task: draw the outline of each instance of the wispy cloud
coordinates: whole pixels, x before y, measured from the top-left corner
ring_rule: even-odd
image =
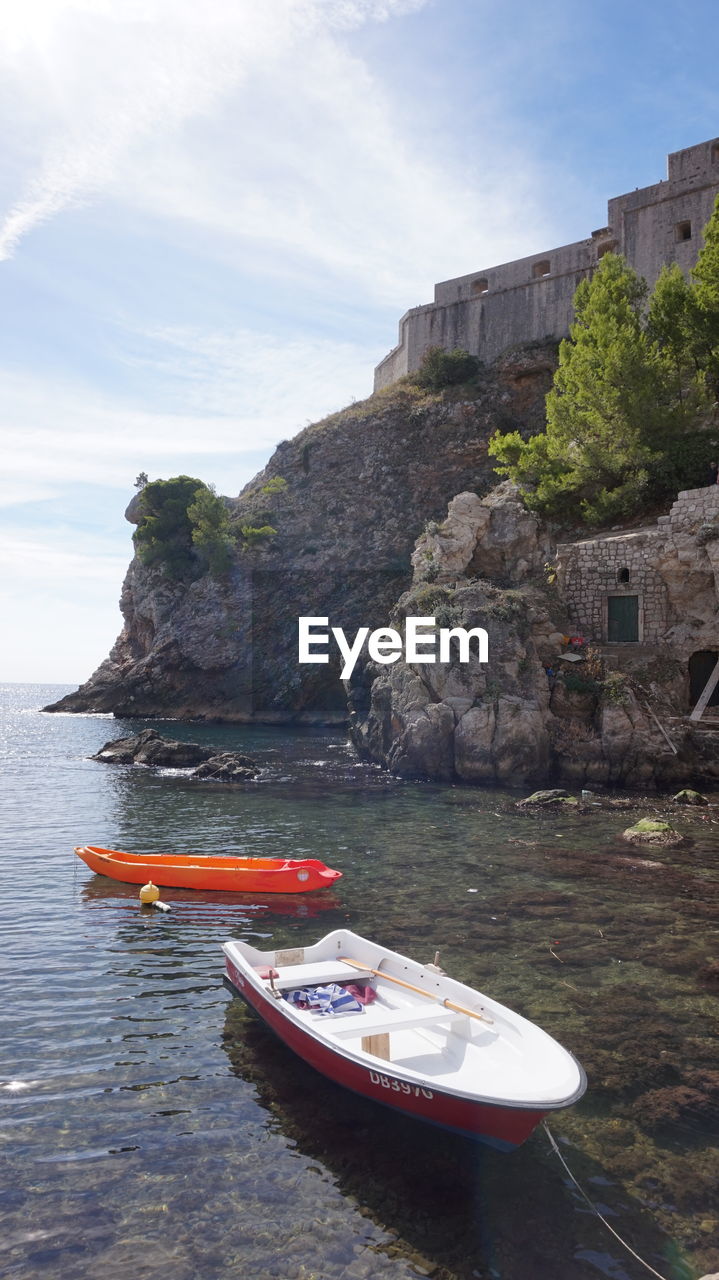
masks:
[[[268,73],[289,47],[312,31],[346,28],[420,7],[402,0],[374,3],[366,0],[266,0],[261,6],[250,0],[206,0],[199,11],[194,0],[126,0],[121,8],[105,0],[30,0],[7,14],[3,61],[13,85],[16,111],[32,114],[38,126],[36,162],[23,194],[7,212],[0,234],[0,257],[9,257],[28,231],[70,205],[90,199],[108,187],[133,149],[145,139],[170,136],[187,121],[213,114],[234,89],[263,70]]]
[[[47,498],[64,485],[82,483],[126,487],[140,468],[157,476],[194,468],[204,479],[214,475],[213,458],[234,456],[242,475],[237,488],[255,471],[257,450],[270,451],[279,441],[348,401],[348,388],[357,387],[357,398],[368,392],[371,375],[371,353],[359,345],[320,339],[286,340],[247,330],[215,332],[173,327],[127,334],[126,364],[136,366],[154,385],[153,399],[162,403],[163,409],[148,408],[85,384],[47,375],[43,379],[15,370],[3,370],[3,422],[0,432],[5,471],[0,485],[0,506]],[[241,460],[248,454],[249,475]]]
[[[14,582],[26,589],[34,582],[39,582],[50,589],[59,581],[67,580],[105,583],[110,579],[119,583],[127,566],[127,558],[93,545],[92,549],[85,552],[79,550],[71,535],[66,535],[65,545],[59,544],[57,532],[28,538],[20,532],[5,531],[0,534],[0,564],[5,589]]]
[[[427,0],[249,0],[193,0],[127,0],[121,7],[104,0],[27,0],[13,17],[15,33],[6,46],[6,80],[22,143],[0,236],[0,259],[12,256],[26,235],[59,212],[103,197],[217,238],[214,250],[247,265],[259,250],[264,272],[298,262],[351,282],[361,295],[397,305],[422,301],[434,277],[466,269],[467,256],[515,257],[525,243],[527,210],[532,201],[532,165],[515,164],[489,128],[476,142],[477,176],[448,173],[443,156],[433,155],[414,135],[387,83],[381,85],[351,48],[351,31],[363,24],[406,15],[422,8]]]
[[[123,625],[117,602],[128,559],[94,538],[85,551],[78,550],[79,542],[71,531],[39,529],[29,536],[20,529],[9,529],[0,533],[0,612],[4,622],[0,634],[0,671],[3,679],[81,682],[104,658]]]

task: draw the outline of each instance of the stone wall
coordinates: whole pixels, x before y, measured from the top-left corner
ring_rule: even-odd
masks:
[[[579,282],[590,274],[605,251],[618,251],[653,286],[664,264],[676,261],[686,273],[695,263],[701,243],[701,233],[710,216],[719,187],[719,141],[714,139],[668,156],[666,180],[609,200],[607,226],[593,232],[587,239],[497,266],[488,267],[436,285],[433,303],[410,309],[400,320],[398,344],[375,370],[375,391],[418,367],[427,347],[463,348],[490,362],[512,345],[567,336],[572,317],[572,301]]]
[[[709,524],[714,522],[719,516],[719,486],[710,485],[702,488],[680,492],[668,515],[658,517],[657,524],[659,529],[676,533],[681,530],[696,529],[697,525],[705,521]]]
[[[707,588],[712,588],[714,550],[719,546],[719,485],[680,492],[668,515],[660,517],[652,527],[557,545],[557,582],[574,628],[593,643],[609,643],[609,599],[623,596],[638,597],[638,641],[647,645],[674,638],[669,632],[683,622],[684,598],[678,589],[677,581],[699,573],[707,578]]]
[[[649,643],[658,641],[667,628],[667,592],[661,576],[651,565],[660,533],[657,528],[557,546],[558,582],[573,626],[589,640],[596,643],[609,641],[609,598],[638,597],[638,642]]]

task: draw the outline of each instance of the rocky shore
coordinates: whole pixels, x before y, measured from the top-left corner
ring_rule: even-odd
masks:
[[[511,353],[481,374],[471,390],[431,393],[403,382],[306,428],[292,440],[281,442],[264,470],[235,499],[227,499],[233,527],[269,525],[277,534],[254,548],[239,544],[229,571],[218,579],[207,573],[193,581],[176,582],[134,557],[127,572],[120,603],[125,625],[108,658],[81,688],[51,706],[48,710],[111,712],[124,716],[276,723],[345,723],[346,699],[335,658],[326,667],[297,665],[297,620],[299,616],[326,616],[352,634],[361,626],[379,627],[412,578],[411,555],[426,522],[444,518],[448,501],[463,488],[488,490],[495,481],[486,443],[496,427],[540,430],[556,357],[553,344]],[[130,524],[139,521],[136,499],[125,513]]]
[[[133,558],[122,591],[123,630],[108,658],[79,690],[45,709],[237,722],[345,724],[359,752],[398,774],[478,784],[605,786],[658,789],[716,781],[719,775],[719,730],[690,721],[689,660],[719,654],[719,504],[688,494],[650,528],[567,541],[568,533],[540,525],[508,482],[497,486],[486,444],[496,427],[539,430],[556,355],[554,346],[538,346],[510,353],[480,375],[470,389],[430,393],[404,381],[311,427],[278,447],[267,466],[229,506],[233,528],[266,525],[277,531],[254,548],[239,540],[228,571],[177,581]],[[365,651],[345,687],[338,653],[331,646],[327,665],[298,662],[298,617],[320,617],[347,633],[390,626],[404,636],[407,616],[434,617],[438,627],[487,630],[490,661],[460,661],[456,644],[450,662],[373,664]],[[568,652],[572,610],[588,605],[599,619],[608,588],[620,572],[636,575],[654,640],[607,650],[599,621],[581,654]],[[137,499],[125,513],[132,524],[139,520]]]
[[[469,491],[453,498],[443,524],[431,526],[418,541],[412,558],[415,578],[389,617],[401,632],[409,615],[434,615],[440,625],[488,630],[489,662],[453,662],[419,667],[400,660],[387,667],[366,661],[355,673],[350,691],[352,741],[363,755],[400,774],[466,782],[532,786],[553,781],[658,789],[719,777],[718,736],[675,714],[686,700],[686,691],[668,643],[664,663],[651,673],[641,670],[642,646],[635,646],[637,661],[622,672],[609,668],[600,649],[569,653],[571,627],[565,603],[554,582],[551,535],[523,505],[509,481],[482,498]],[[706,608],[716,611],[719,600],[710,566],[702,574],[703,585],[710,581],[715,602],[703,600],[695,625],[703,648],[707,643]],[[694,556],[698,568],[708,559],[698,536]],[[692,620],[684,614],[682,625],[684,643]],[[689,535],[684,535],[683,556],[687,564]],[[660,717],[672,725],[668,733]]]
[[[253,779],[261,771],[255,760],[244,754],[232,752],[220,752],[212,748],[165,738],[153,729],[146,729],[136,735],[109,741],[91,758],[97,762],[109,764],[130,764],[191,770],[189,777],[222,781],[247,781]]]

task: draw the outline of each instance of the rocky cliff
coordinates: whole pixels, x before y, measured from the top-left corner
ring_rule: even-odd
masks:
[[[122,589],[121,604],[125,625],[108,658],[78,691],[54,706],[71,711],[112,711],[119,715],[297,722],[340,722],[346,719],[346,701],[337,665],[297,665],[297,620],[300,615],[325,616],[351,634],[360,626],[379,627],[411,580],[411,554],[426,521],[443,519],[448,501],[460,490],[484,492],[494,483],[486,442],[496,428],[532,431],[543,427],[545,398],[555,364],[555,348],[541,345],[509,354],[464,389],[432,394],[404,381],[309,428],[278,446],[264,471],[230,505],[235,526],[270,524],[278,533],[261,547],[236,551],[230,570],[219,579],[206,574],[191,582],[175,582],[133,558]],[[287,482],[275,492],[265,490],[275,477]],[[130,522],[138,520],[136,502],[127,511]]]
[[[457,646],[450,662],[425,665],[400,660],[388,667],[365,661],[354,674],[350,690],[352,739],[361,753],[401,774],[475,783],[523,784],[556,781],[661,787],[696,779],[719,779],[719,735],[689,721],[683,656],[693,649],[719,648],[719,599],[712,568],[719,527],[707,525],[703,505],[692,523],[682,514],[679,532],[661,524],[650,540],[652,572],[666,576],[669,596],[678,590],[682,616],[660,649],[637,645],[585,647],[577,654],[566,642],[573,629],[565,598],[557,587],[555,553],[550,534],[523,506],[513,485],[505,483],[481,499],[474,493],[462,493],[450,503],[445,521],[430,526],[419,539],[413,556],[414,580],[390,614],[390,623],[402,633],[408,616],[435,616],[438,626],[486,629],[489,639],[489,661],[461,661]],[[676,582],[677,553],[673,535],[679,537],[683,581],[701,582],[701,601],[694,608]]]

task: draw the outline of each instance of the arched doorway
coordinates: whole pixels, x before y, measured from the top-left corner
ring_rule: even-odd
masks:
[[[694,707],[702,693],[719,659],[719,652],[702,650],[694,652],[689,659],[689,680],[690,684],[689,693],[690,706]],[[707,706],[719,706],[719,683],[711,695]]]

